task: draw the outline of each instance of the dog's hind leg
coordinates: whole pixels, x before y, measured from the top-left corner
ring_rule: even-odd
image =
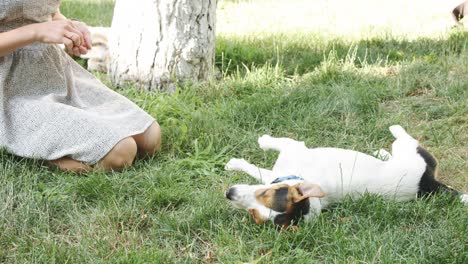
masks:
[[[413,138],[399,125],[393,125],[389,127],[389,129],[392,134],[395,138],[396,139],[402,138],[404,137],[408,137]]]
[[[468,195],[460,192],[436,180],[437,161],[433,155],[419,145],[418,141],[408,134],[401,126],[396,125],[389,128],[391,132],[396,139],[392,145],[392,159],[399,162],[402,160],[406,163],[414,158],[415,158],[415,165],[420,158],[424,159],[425,169],[419,183],[417,195],[421,197],[441,192],[449,193],[453,197],[457,197],[464,203],[468,205]]]
[[[419,142],[406,132],[401,126],[397,125],[393,125],[388,128],[396,140],[392,144],[392,158],[405,157],[406,160],[410,156],[417,156],[417,149],[419,146]]]
[[[273,181],[272,172],[273,171],[261,168],[260,168],[250,163],[243,159],[239,159],[233,158],[225,165],[225,170],[230,171],[240,171],[244,172],[263,183],[267,184]]]
[[[285,149],[293,147],[301,147],[305,148],[305,143],[300,141],[298,141],[288,138],[275,138],[268,135],[262,135],[258,140],[259,145],[261,149],[266,150],[276,150],[281,152]]]

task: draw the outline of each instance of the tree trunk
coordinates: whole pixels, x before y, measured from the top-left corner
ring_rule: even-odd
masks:
[[[117,0],[115,7],[109,42],[110,56],[109,74],[116,85],[120,85],[124,82],[134,82],[139,86],[148,90],[157,89],[168,91],[174,91],[177,82],[206,80],[212,75],[214,64],[215,38],[215,22],[216,0],[140,0],[136,1],[122,0]]]

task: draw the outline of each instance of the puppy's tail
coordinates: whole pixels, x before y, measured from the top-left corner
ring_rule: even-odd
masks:
[[[468,195],[460,192],[456,190],[451,187],[437,181],[435,178],[437,167],[437,161],[433,155],[423,148],[420,145],[417,149],[418,154],[423,158],[426,164],[426,169],[420,180],[418,193],[418,197],[422,197],[433,194],[438,193],[448,193],[454,198],[458,197],[464,204],[468,205]]]

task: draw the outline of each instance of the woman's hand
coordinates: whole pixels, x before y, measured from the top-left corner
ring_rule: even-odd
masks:
[[[79,31],[82,33],[84,42],[83,42],[81,46],[78,47],[81,54],[86,54],[88,50],[89,50],[92,48],[91,41],[91,35],[86,24],[82,22],[78,21],[72,21],[73,26]]]
[[[56,21],[45,22],[41,23],[31,24],[32,29],[34,32],[34,40],[45,43],[58,44],[64,44],[68,53],[78,56],[82,54],[86,54],[90,47],[89,32],[85,32],[87,40],[86,41],[82,31],[76,27],[74,22],[67,20],[54,20]],[[80,26],[81,30],[85,31],[86,26]]]

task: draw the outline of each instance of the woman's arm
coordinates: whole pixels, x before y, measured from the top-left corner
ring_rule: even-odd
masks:
[[[37,35],[33,27],[27,26],[21,27],[4,33],[0,33],[0,57],[8,54],[18,49],[31,44],[35,42],[37,38]]]
[[[18,49],[36,42],[55,44],[64,44],[69,53],[73,53],[77,55],[86,53],[90,46],[84,39],[82,31],[77,29],[74,22],[67,20],[59,11],[54,14],[54,21],[40,23],[36,23],[17,28],[7,32],[0,33],[0,56],[4,56]],[[89,42],[89,36],[87,36],[88,40]]]

